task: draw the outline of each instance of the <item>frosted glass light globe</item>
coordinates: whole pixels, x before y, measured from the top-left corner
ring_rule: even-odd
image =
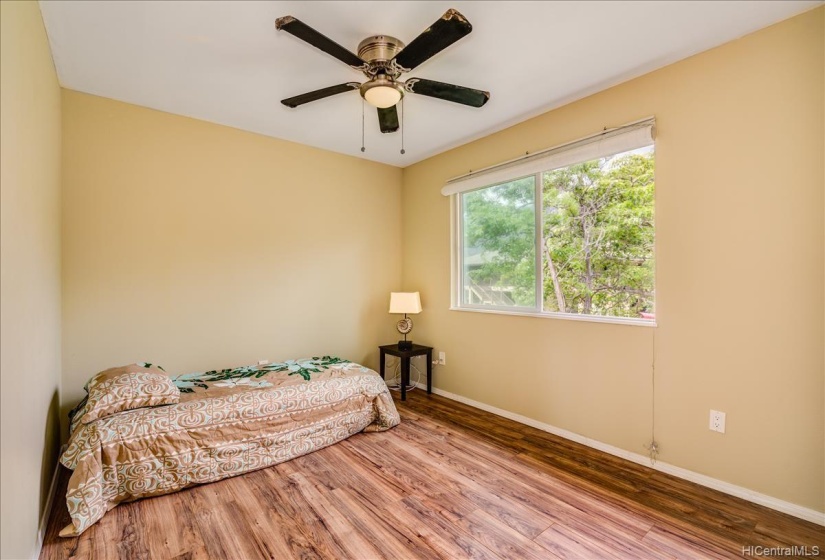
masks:
[[[370,104],[378,108],[388,108],[397,104],[400,100],[402,96],[401,92],[396,88],[382,85],[370,88],[364,94],[365,100]]]

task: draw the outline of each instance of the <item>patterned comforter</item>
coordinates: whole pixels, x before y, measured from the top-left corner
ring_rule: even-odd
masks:
[[[120,412],[86,424],[74,422],[67,449],[61,458],[61,463],[74,471],[70,479],[66,499],[72,523],[61,531],[61,536],[79,535],[119,503],[174,492],[193,485],[214,481],[274,465],[333,444],[361,431],[382,431],[397,425],[400,419],[384,380],[375,372],[357,364],[329,356],[321,358],[183,375],[172,378],[182,393],[178,404]]]

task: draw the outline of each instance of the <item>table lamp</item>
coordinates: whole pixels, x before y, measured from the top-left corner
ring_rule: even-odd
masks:
[[[404,314],[404,319],[399,320],[397,324],[397,330],[404,335],[404,340],[398,340],[398,346],[399,350],[412,350],[412,341],[407,341],[407,336],[411,331],[413,327],[412,319],[407,317],[408,314],[416,314],[422,311],[419,292],[406,293],[402,292],[392,292],[391,295],[389,313],[394,314]]]

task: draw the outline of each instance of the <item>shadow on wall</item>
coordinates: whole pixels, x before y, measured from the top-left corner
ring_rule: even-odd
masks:
[[[360,355],[346,356],[341,356],[377,371],[379,368],[379,358],[378,345],[387,344],[392,340],[391,332],[393,331],[394,321],[387,311],[389,292],[384,293],[379,290],[375,290],[380,294],[369,298],[361,308],[357,325],[352,325],[357,335],[357,348],[365,350]]]
[[[44,434],[43,453],[41,465],[41,473],[39,505],[39,513],[41,520],[47,505],[48,497],[57,463],[62,440],[60,421],[61,408],[59,401],[59,394],[55,390],[49,404]]]
[[[69,436],[69,414],[79,403],[81,399],[72,399],[68,402],[64,402],[60,405],[56,420],[58,423],[58,427],[60,434],[59,444],[61,445],[67,443]],[[86,394],[84,390],[84,396]]]

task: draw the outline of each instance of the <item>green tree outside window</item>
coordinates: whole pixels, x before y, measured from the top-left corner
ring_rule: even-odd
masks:
[[[650,147],[573,165],[541,174],[542,232],[540,243],[543,285],[541,305],[543,311],[588,315],[640,318],[653,318],[654,312],[654,153]],[[462,194],[463,256],[463,303],[536,308],[536,245],[535,176]]]

